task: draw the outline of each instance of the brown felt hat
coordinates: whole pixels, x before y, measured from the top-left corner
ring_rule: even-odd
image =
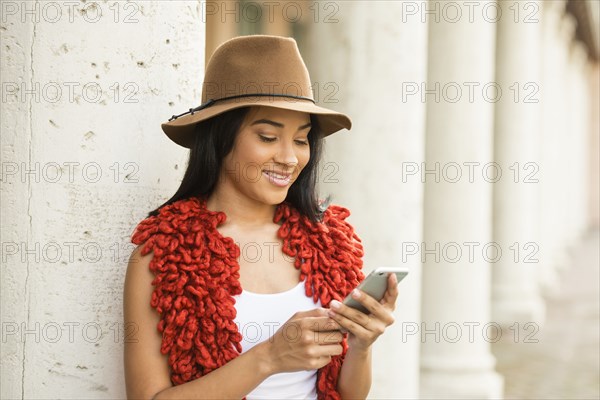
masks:
[[[202,92],[201,105],[179,115],[174,115],[166,122],[161,125],[164,132],[172,140],[183,147],[190,148],[193,142],[194,124],[213,117],[229,110],[246,106],[267,106],[304,112],[314,114],[319,120],[324,137],[345,128],[351,129],[351,121],[349,117],[341,113],[325,108],[317,106],[314,99],[309,74],[294,38],[266,35],[249,35],[233,38],[223,43],[215,50],[206,68]]]

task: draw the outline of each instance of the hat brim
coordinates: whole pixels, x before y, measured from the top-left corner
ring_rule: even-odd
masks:
[[[180,145],[187,148],[191,148],[193,143],[194,128],[197,123],[233,109],[250,106],[264,106],[304,112],[316,115],[319,121],[323,135],[323,137],[327,136],[344,128],[350,130],[352,125],[350,118],[344,114],[325,108],[318,106],[311,102],[292,99],[252,98],[236,99],[219,101],[211,106],[196,112],[179,117],[171,121],[161,124],[162,130],[171,140]]]

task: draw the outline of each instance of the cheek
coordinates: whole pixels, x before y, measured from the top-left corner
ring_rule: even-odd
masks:
[[[255,168],[261,167],[269,157],[267,152],[259,146],[254,145],[241,141],[230,156],[230,160],[229,163],[242,169]]]
[[[230,168],[233,162],[233,157],[235,156],[231,153],[224,157],[222,162],[221,171],[226,171],[230,170]]]
[[[307,165],[310,159],[310,150],[300,152],[297,156],[298,160],[298,173]]]
[[[262,146],[262,145],[250,142],[245,142],[240,147],[240,151],[239,156],[244,159],[244,161],[251,163],[263,163],[273,156],[272,151],[268,146]]]

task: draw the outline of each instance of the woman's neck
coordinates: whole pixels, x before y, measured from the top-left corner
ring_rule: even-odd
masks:
[[[220,193],[216,191],[207,199],[206,208],[211,211],[219,211],[224,212],[227,218],[225,224],[229,224],[247,228],[258,228],[273,223],[274,214],[278,205],[272,205],[259,202],[237,193]]]

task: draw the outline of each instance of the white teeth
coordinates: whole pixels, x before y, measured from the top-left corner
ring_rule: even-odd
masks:
[[[268,171],[264,171],[268,174],[276,178],[281,179],[286,179],[290,176],[281,175],[273,172]]]
[[[284,187],[288,185],[291,181],[291,174],[289,175],[281,175],[276,173],[272,171],[266,171],[266,170],[262,172],[268,177],[268,179],[271,183],[281,187]]]

